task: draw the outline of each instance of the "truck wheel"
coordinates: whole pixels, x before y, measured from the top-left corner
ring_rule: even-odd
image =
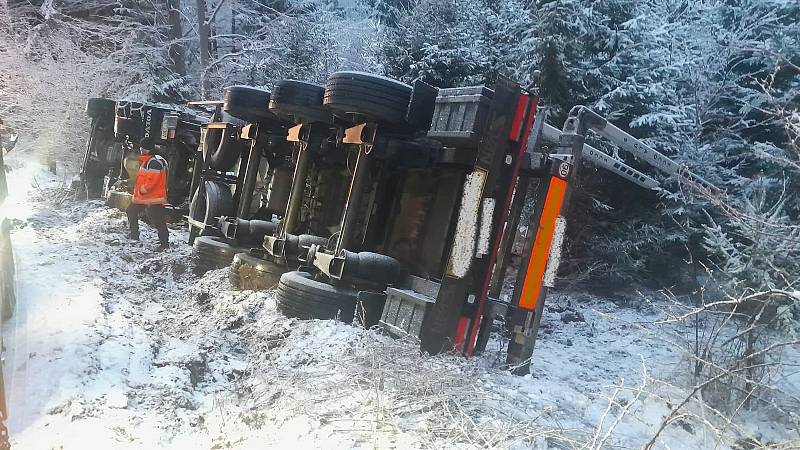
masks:
[[[188,196],[191,185],[191,173],[188,169],[193,166],[192,155],[193,151],[188,146],[178,145],[166,146],[166,151],[164,155],[168,162],[169,169],[167,173],[168,199],[169,203],[178,207],[183,207],[189,201]]]
[[[351,114],[358,114],[382,122],[401,124],[405,122],[413,87],[404,83],[382,76],[359,72],[336,72],[329,77],[326,84],[323,103],[335,114],[349,119]]]
[[[276,287],[282,274],[286,272],[286,268],[282,266],[266,260],[258,258],[247,253],[237,253],[233,259],[230,268],[230,280],[233,287],[238,290],[261,290],[272,289]]]
[[[236,254],[248,250],[243,248],[233,246],[223,241],[222,238],[209,236],[201,236],[194,240],[191,259],[193,272],[197,275],[202,275],[210,270],[218,269],[226,267],[230,265]]]
[[[282,80],[274,87],[269,104],[269,110],[278,116],[294,123],[310,123],[314,122],[331,123],[333,118],[330,112],[324,108],[323,102],[325,87],[296,80]]]
[[[214,235],[218,235],[219,231],[214,227],[218,222],[220,216],[232,216],[234,205],[232,194],[229,187],[221,183],[212,181],[206,181],[195,193],[192,199],[190,206],[189,216],[195,221],[203,223],[206,226],[200,232],[199,236]]]
[[[6,321],[13,316],[16,306],[15,271],[15,264],[11,242],[7,224],[3,224],[3,235],[0,239],[0,267],[2,270],[0,277],[0,295],[2,295],[2,303],[0,303],[2,321]]]
[[[271,95],[270,91],[247,86],[231,86],[224,89],[223,110],[224,112],[247,122],[278,122],[279,120],[268,108]]]
[[[244,149],[244,144],[236,134],[241,128],[233,128],[233,130],[226,129],[220,130],[219,142],[214,150],[209,157],[211,168],[219,171],[226,172],[232,169],[240,159]]]
[[[116,107],[116,102],[113,100],[102,98],[91,98],[87,101],[85,113],[92,118],[107,118],[113,121]]]
[[[338,319],[346,323],[352,323],[355,311],[357,298],[357,292],[353,290],[334,286],[314,280],[309,273],[297,271],[282,274],[277,290],[277,303],[279,311],[289,317],[294,317],[302,319]]]

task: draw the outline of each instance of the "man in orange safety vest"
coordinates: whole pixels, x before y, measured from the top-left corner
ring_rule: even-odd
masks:
[[[130,239],[139,240],[139,215],[146,210],[151,223],[158,231],[159,246],[157,251],[163,251],[169,248],[169,234],[166,224],[166,211],[164,206],[167,202],[167,174],[168,168],[166,160],[162,157],[151,153],[151,144],[145,142],[141,143],[140,167],[135,182],[132,201],[126,211],[130,229]]]

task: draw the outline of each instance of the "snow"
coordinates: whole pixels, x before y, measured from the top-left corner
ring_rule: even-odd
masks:
[[[124,215],[97,202],[76,202],[59,198],[61,181],[31,164],[14,170],[9,208],[22,222],[13,235],[18,264],[19,298],[16,315],[4,330],[11,436],[15,448],[215,448],[571,448],[642,447],[674,406],[687,395],[686,359],[675,330],[664,320],[666,307],[654,299],[609,299],[578,293],[551,295],[540,329],[532,375],[516,377],[501,369],[503,340],[494,338],[486,354],[469,360],[455,355],[423,356],[415,343],[392,339],[380,333],[331,321],[297,321],[277,312],[273,292],[232,291],[224,268],[197,278],[188,269],[189,249],[184,228],[171,228],[172,250],[157,254],[155,231],[143,226],[141,243],[128,242]],[[729,429],[721,442],[706,424],[718,424],[713,412],[698,402],[690,403],[689,414],[666,428],[655,448],[733,448],[742,435],[776,441],[791,435],[786,419],[748,411],[744,421]]]

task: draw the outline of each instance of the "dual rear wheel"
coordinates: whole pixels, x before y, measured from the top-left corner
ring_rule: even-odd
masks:
[[[355,315],[357,299],[357,291],[347,288],[334,286],[314,279],[312,275],[306,272],[295,271],[282,274],[277,290],[277,302],[279,311],[287,316],[306,320],[311,319],[337,319],[347,323],[351,323]]]
[[[197,275],[202,275],[211,270],[219,269],[230,266],[236,254],[244,252],[248,249],[232,246],[221,238],[213,236],[199,236],[194,241],[192,251],[192,271]]]

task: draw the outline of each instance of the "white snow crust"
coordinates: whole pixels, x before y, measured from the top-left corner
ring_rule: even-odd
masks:
[[[188,268],[190,251],[183,228],[171,228],[173,250],[157,254],[155,231],[144,225],[141,243],[127,242],[125,216],[97,202],[57,201],[63,181],[30,164],[11,172],[13,195],[7,208],[21,221],[13,235],[18,267],[18,307],[14,318],[4,328],[6,380],[11,411],[10,424],[13,446],[20,449],[103,449],[346,448],[640,448],[651,437],[672,406],[686,395],[687,362],[674,329],[656,322],[664,317],[658,301],[607,299],[587,294],[553,294],[543,319],[531,375],[517,378],[501,368],[503,340],[493,339],[486,354],[468,360],[457,355],[422,356],[415,343],[394,340],[378,332],[331,321],[301,321],[284,317],[276,309],[273,292],[232,291],[224,268],[197,279]],[[744,436],[770,442],[792,436],[788,419],[755,414],[718,436],[709,429],[720,422],[698,401],[687,408],[695,414],[669,424],[655,448],[735,448]],[[800,383],[796,374],[785,381],[796,388]]]

